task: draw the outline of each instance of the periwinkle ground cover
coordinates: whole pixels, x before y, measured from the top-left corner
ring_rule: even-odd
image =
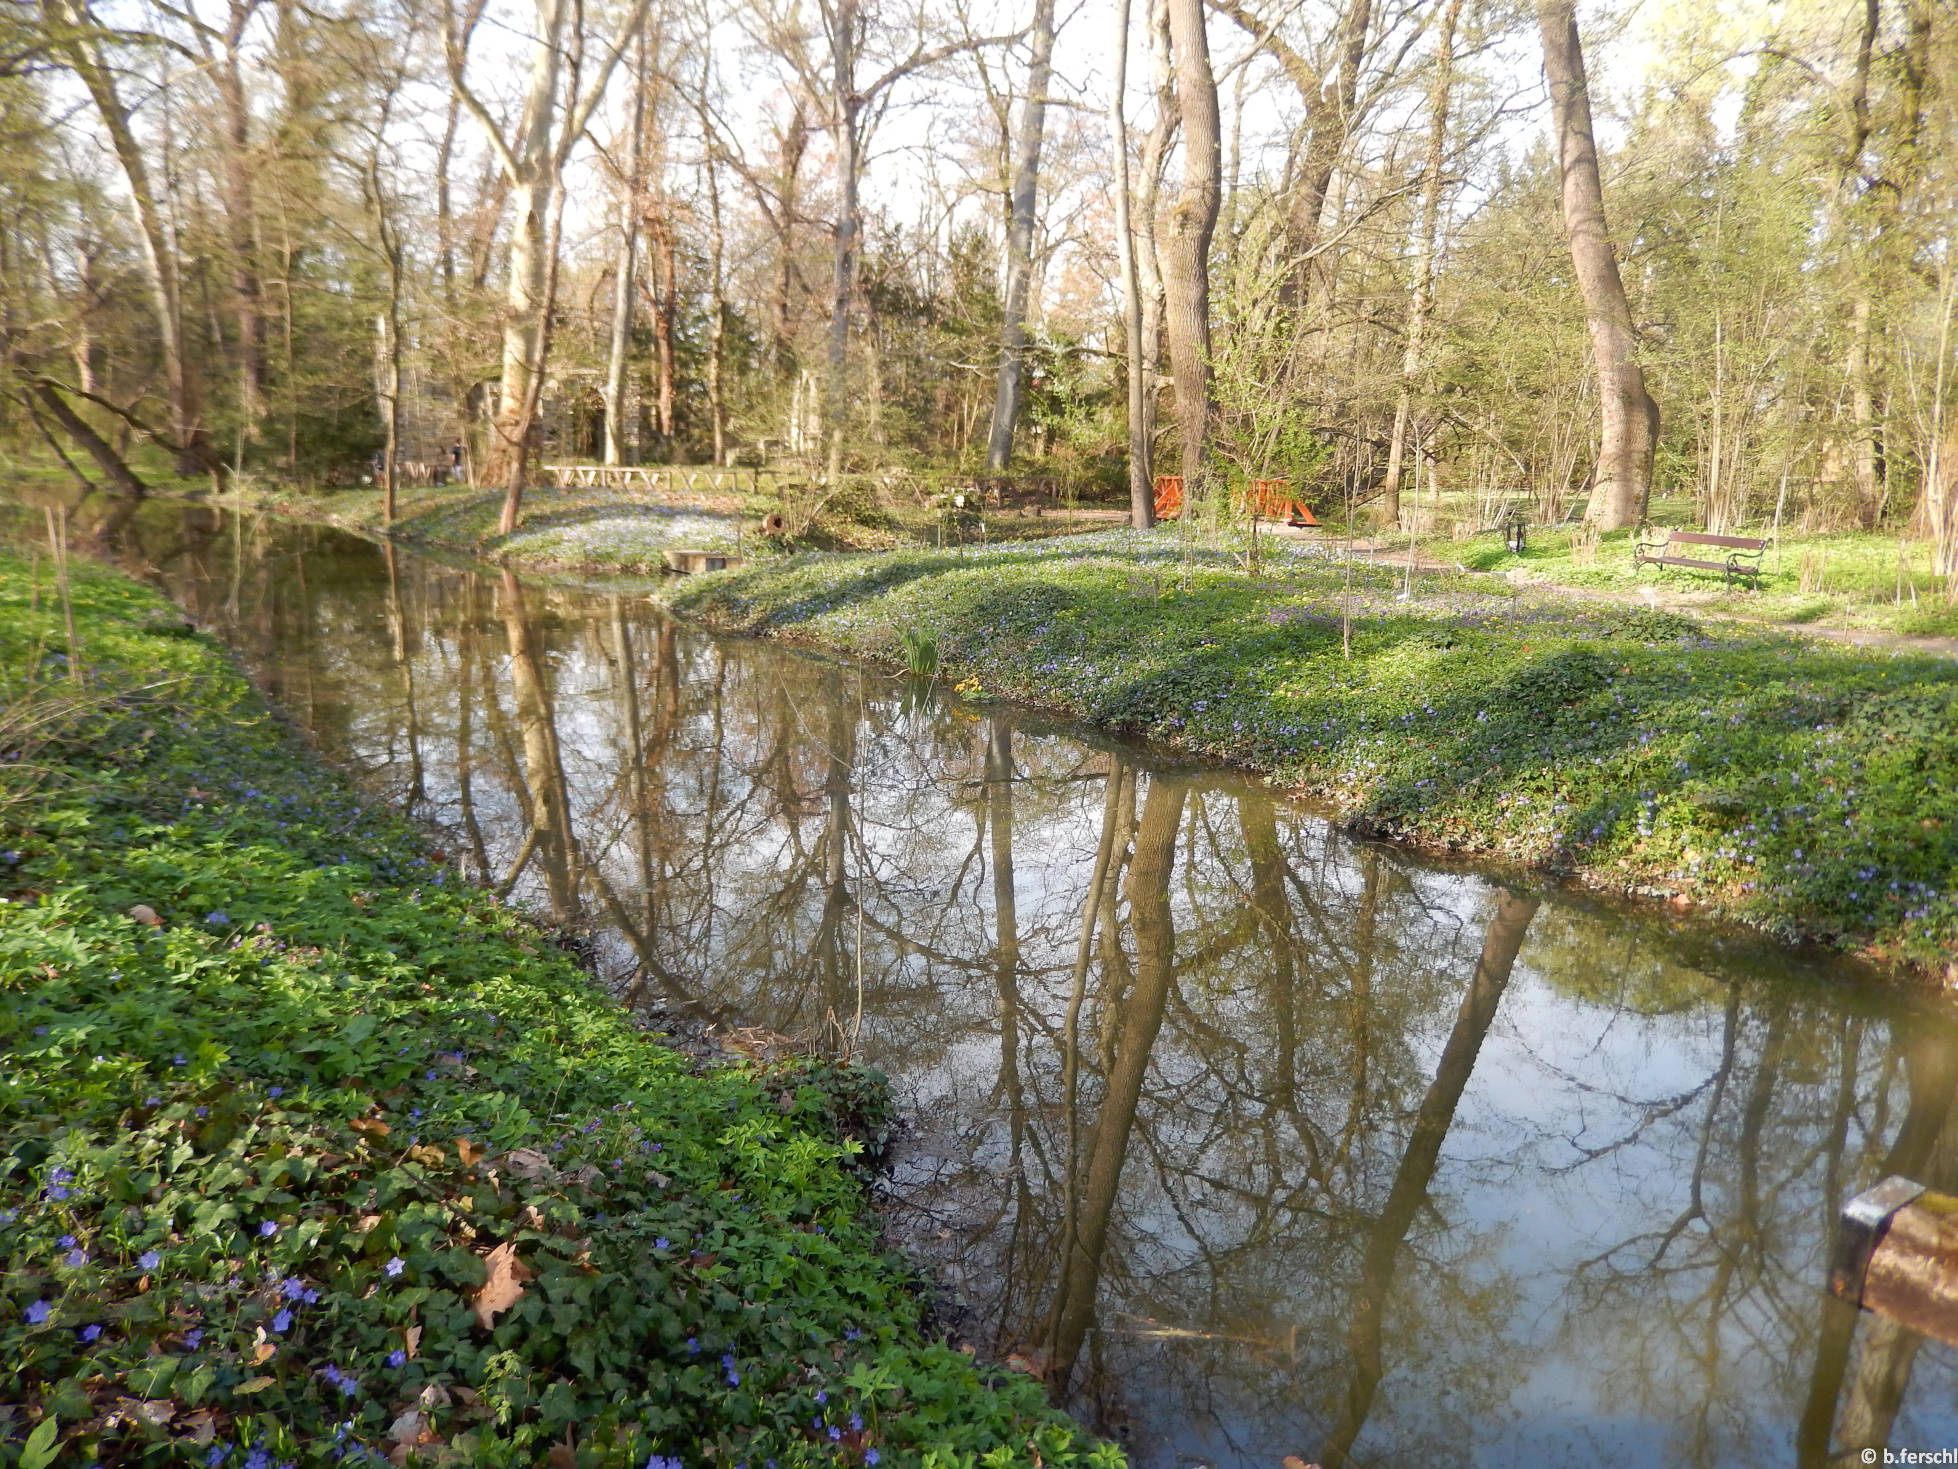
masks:
[[[670,593],[675,608],[726,629],[810,638],[865,657],[894,660],[900,628],[936,637],[944,677],[1271,773],[1277,784],[1334,800],[1358,829],[1461,851],[1521,860],[1652,893],[1683,894],[1719,913],[1786,936],[1808,936],[1941,971],[1958,959],[1958,666],[1942,660],[1839,651],[1781,635],[1740,633],[1668,613],[1521,600],[1462,578],[1422,578],[1411,601],[1395,568],[1355,570],[1351,660],[1342,655],[1343,572],[1327,562],[1281,553],[1254,579],[1226,555],[1182,556],[1174,532],[1118,533],[987,551],[795,558],[686,582]]]
[[[880,1247],[857,1169],[863,1144],[889,1127],[889,1097],[874,1074],[807,1063],[702,1068],[634,1025],[541,930],[454,879],[413,829],[362,807],[293,743],[218,649],[171,622],[158,598],[119,576],[77,566],[74,599],[87,685],[71,700],[61,610],[21,561],[0,556],[0,665],[13,671],[0,825],[0,1422],[0,1462],[243,1465],[437,1462],[524,1465],[1119,1463],[1047,1406],[1038,1385],[923,1339],[917,1297]],[[59,713],[30,738],[15,714],[29,707]],[[30,701],[17,678],[26,668],[55,681]]]

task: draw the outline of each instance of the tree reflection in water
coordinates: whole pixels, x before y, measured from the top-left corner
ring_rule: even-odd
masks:
[[[1958,1050],[1943,1019],[1847,986],[1821,961],[1363,847],[1237,777],[1189,770],[993,708],[978,711],[780,647],[715,641],[661,619],[644,596],[549,589],[383,551],[344,537],[151,504],[100,532],[235,644],[328,754],[438,826],[458,863],[588,935],[602,972],[634,1003],[702,1029],[753,1026],[857,1050],[893,1075],[916,1126],[895,1175],[894,1223],[941,1267],[950,1329],[1038,1369],[1077,1410],[1134,1439],[1140,1463],[1509,1464],[1826,1464],[1871,1444],[1958,1445],[1954,1353],[1825,1304],[1821,1287],[1832,1218],[1847,1196],[1890,1170],[1958,1186]]]

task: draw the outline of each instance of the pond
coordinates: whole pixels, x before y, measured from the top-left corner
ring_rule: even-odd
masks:
[[[1958,1187],[1958,1045],[1943,1013],[1872,984],[1868,972],[1654,910],[1621,908],[1552,885],[1359,843],[1253,781],[1006,708],[981,706],[783,647],[713,637],[663,616],[644,588],[582,590],[441,563],[320,528],[154,504],[123,526],[111,556],[155,579],[240,655],[334,763],[433,827],[464,870],[588,935],[602,974],[629,1004],[740,1051],[793,1042],[852,1053],[889,1073],[909,1116],[885,1201],[894,1235],[933,1267],[953,1338],[1046,1374],[1080,1417],[1125,1442],[1139,1465],[1681,1465],[1823,1464],[1846,1449],[1958,1447],[1958,1353],[1824,1299],[1831,1220],[1846,1197],[1891,1172]]]

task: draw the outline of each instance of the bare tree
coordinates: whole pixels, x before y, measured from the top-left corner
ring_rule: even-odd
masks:
[[[1026,326],[1032,270],[1038,182],[1055,33],[1055,0],[1036,0],[1027,90],[1015,143],[1015,158],[1010,190],[1010,219],[1007,237],[1006,281],[995,406],[988,447],[987,468],[992,473],[1004,473],[1011,458],[1017,424],[1023,406],[1026,383]]]
[[[468,57],[452,4],[445,3],[442,16],[445,56],[452,88],[484,132],[511,188],[517,219],[510,240],[505,306],[500,397],[486,477],[505,486],[505,499],[499,527],[504,535],[514,531],[521,506],[529,438],[547,361],[550,317],[556,286],[562,174],[569,155],[584,136],[616,64],[644,25],[650,0],[633,0],[588,82],[580,76],[585,38],[583,0],[535,0],[536,25],[527,90],[515,131],[509,137],[466,80]]]

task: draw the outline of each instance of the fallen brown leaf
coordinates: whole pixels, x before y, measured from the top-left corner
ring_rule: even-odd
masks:
[[[136,921],[154,927],[163,927],[162,921],[154,909],[145,904],[136,904],[127,911],[127,916]]]
[[[458,1138],[455,1145],[458,1156],[466,1166],[472,1166],[484,1156],[486,1150],[481,1144],[472,1143],[468,1138]]]
[[[529,1181],[535,1181],[555,1177],[555,1172],[547,1156],[537,1149],[519,1148],[505,1155],[504,1161],[514,1174]]]
[[[427,1166],[438,1166],[446,1161],[446,1154],[440,1147],[424,1144],[417,1144],[410,1148],[407,1155],[409,1159],[422,1163]]]
[[[377,1138],[389,1136],[390,1128],[388,1124],[377,1118],[362,1117],[351,1120],[349,1126],[358,1133]]]
[[[411,1361],[418,1356],[418,1347],[423,1328],[419,1325],[412,1325],[404,1329],[404,1338],[406,1355]]]
[[[492,1249],[486,1257],[489,1278],[475,1297],[474,1308],[479,1324],[485,1329],[493,1328],[495,1316],[516,1303],[523,1296],[523,1283],[534,1278],[534,1273],[517,1257],[515,1244],[507,1242]]]
[[[275,1378],[268,1375],[260,1375],[240,1384],[231,1390],[235,1393],[248,1395],[255,1394],[274,1384]]]

